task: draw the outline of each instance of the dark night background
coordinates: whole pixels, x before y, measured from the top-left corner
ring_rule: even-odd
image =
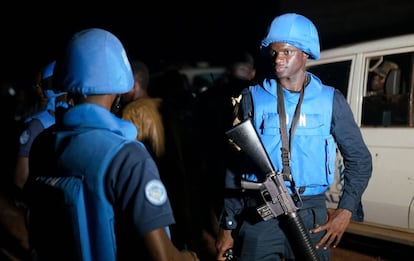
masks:
[[[224,64],[231,58],[231,53],[240,50],[247,50],[256,55],[260,41],[264,37],[267,26],[275,16],[284,12],[297,12],[309,17],[315,24],[319,31],[322,50],[344,44],[387,36],[414,32],[414,3],[410,0],[314,0],[310,1],[300,0],[284,0],[280,1],[264,0],[246,1],[218,0],[208,1],[204,0],[194,1],[130,1],[126,4],[121,1],[103,1],[96,3],[72,3],[56,1],[56,4],[43,4],[35,3],[28,5],[20,2],[3,4],[2,10],[0,34],[2,39],[1,56],[1,78],[19,81],[32,77],[34,71],[53,60],[71,35],[77,31],[90,27],[100,27],[110,31],[120,38],[124,45],[130,58],[138,58],[145,61],[155,71],[161,61],[176,62],[206,60],[213,64]]]

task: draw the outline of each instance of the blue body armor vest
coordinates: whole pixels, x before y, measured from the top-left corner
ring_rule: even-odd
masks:
[[[108,200],[104,190],[106,186],[104,176],[108,166],[116,153],[120,150],[127,141],[122,137],[111,132],[103,132],[102,130],[77,133],[75,136],[69,134],[71,141],[70,146],[66,147],[60,158],[58,167],[64,169],[71,169],[71,175],[83,180],[83,195],[79,194],[79,200],[85,200],[84,209],[81,203],[77,205],[78,220],[88,221],[88,224],[80,224],[81,226],[85,225],[85,230],[74,228],[74,231],[79,231],[79,236],[74,238],[85,239],[89,239],[80,241],[82,249],[82,260],[116,260],[116,246],[114,226],[114,217],[113,206]],[[58,148],[60,142],[65,142],[65,137],[67,133],[58,133]],[[72,159],[78,157],[77,162],[69,161],[65,158]],[[71,162],[71,166],[65,166],[64,162]],[[91,259],[86,255],[89,251],[91,254]],[[79,217],[85,215],[85,219]],[[83,157],[76,156],[83,155]]]
[[[107,196],[105,175],[110,164],[114,157],[126,143],[135,142],[136,132],[135,126],[131,123],[118,119],[109,112],[97,106],[87,104],[74,108],[68,112],[70,130],[63,130],[55,131],[51,139],[54,144],[52,155],[48,156],[54,166],[43,173],[42,169],[36,170],[32,179],[32,185],[34,189],[30,220],[37,243],[36,247],[40,258],[49,258],[53,259],[65,257],[69,260],[81,260],[85,261],[102,260],[116,260],[117,254],[115,231],[115,217],[113,207]],[[76,125],[83,121],[88,121],[86,125]],[[113,130],[105,127],[108,121],[108,126],[115,126]]]
[[[302,195],[317,195],[325,192],[334,181],[336,150],[336,144],[333,137],[330,133],[332,113],[334,89],[321,83],[317,77],[308,73],[311,79],[305,90],[300,116],[293,137],[290,162],[293,179],[297,188],[301,187],[306,189]],[[275,80],[265,80],[262,85],[258,85],[249,87],[252,98],[254,112],[253,123],[266,150],[273,164],[277,171],[282,172],[283,166],[281,152],[282,141],[280,134],[280,127],[279,116],[277,110],[277,84]],[[290,129],[300,94],[283,89],[286,114],[287,130]],[[289,189],[290,184],[287,180],[286,184]]]

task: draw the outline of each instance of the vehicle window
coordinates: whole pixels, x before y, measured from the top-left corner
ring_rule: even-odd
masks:
[[[211,73],[201,73],[193,76],[192,88],[194,92],[198,94],[202,92],[215,85],[217,81],[223,74],[223,72],[219,73],[209,72]]]
[[[340,90],[345,97],[347,97],[349,81],[349,77],[351,65],[351,61],[350,60],[344,61],[334,63],[330,63],[312,66],[307,68],[308,71],[314,74],[321,79],[324,84],[328,85]]]
[[[413,126],[410,122],[410,110],[409,101],[411,86],[410,86],[412,74],[412,64],[414,53],[405,53],[401,54],[366,58],[369,65],[369,72],[367,82],[366,91],[363,98],[362,113],[362,118],[361,122],[362,126],[381,126],[385,127],[392,126]]]

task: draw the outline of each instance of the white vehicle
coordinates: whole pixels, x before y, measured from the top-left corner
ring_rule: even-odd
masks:
[[[361,223],[352,222],[347,232],[360,234],[414,246],[414,34],[400,36],[360,43],[322,51],[320,60],[308,62],[308,70],[316,74],[325,84],[330,85],[342,91],[350,105],[365,141],[372,155],[373,163],[373,172],[372,177],[362,199],[365,215],[365,221]],[[381,96],[380,102],[374,104],[377,108],[370,108],[374,105],[369,101],[370,93],[370,83],[373,72],[384,61],[390,61],[398,65],[397,69],[390,70],[385,80],[385,94]],[[341,175],[341,156],[338,160],[337,181],[326,194],[328,207],[333,206],[338,202],[343,181]]]

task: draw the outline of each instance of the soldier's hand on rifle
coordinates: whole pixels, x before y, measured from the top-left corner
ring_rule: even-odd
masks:
[[[351,220],[352,212],[346,209],[328,209],[328,218],[325,224],[319,226],[311,230],[310,229],[310,233],[319,233],[326,230],[326,233],[316,245],[317,250],[321,247],[326,250],[330,247],[336,248],[339,243]]]
[[[220,228],[219,231],[216,243],[217,255],[216,259],[219,261],[225,261],[226,259],[225,252],[229,249],[233,248],[234,242],[234,240],[232,236],[232,230],[227,230]]]

